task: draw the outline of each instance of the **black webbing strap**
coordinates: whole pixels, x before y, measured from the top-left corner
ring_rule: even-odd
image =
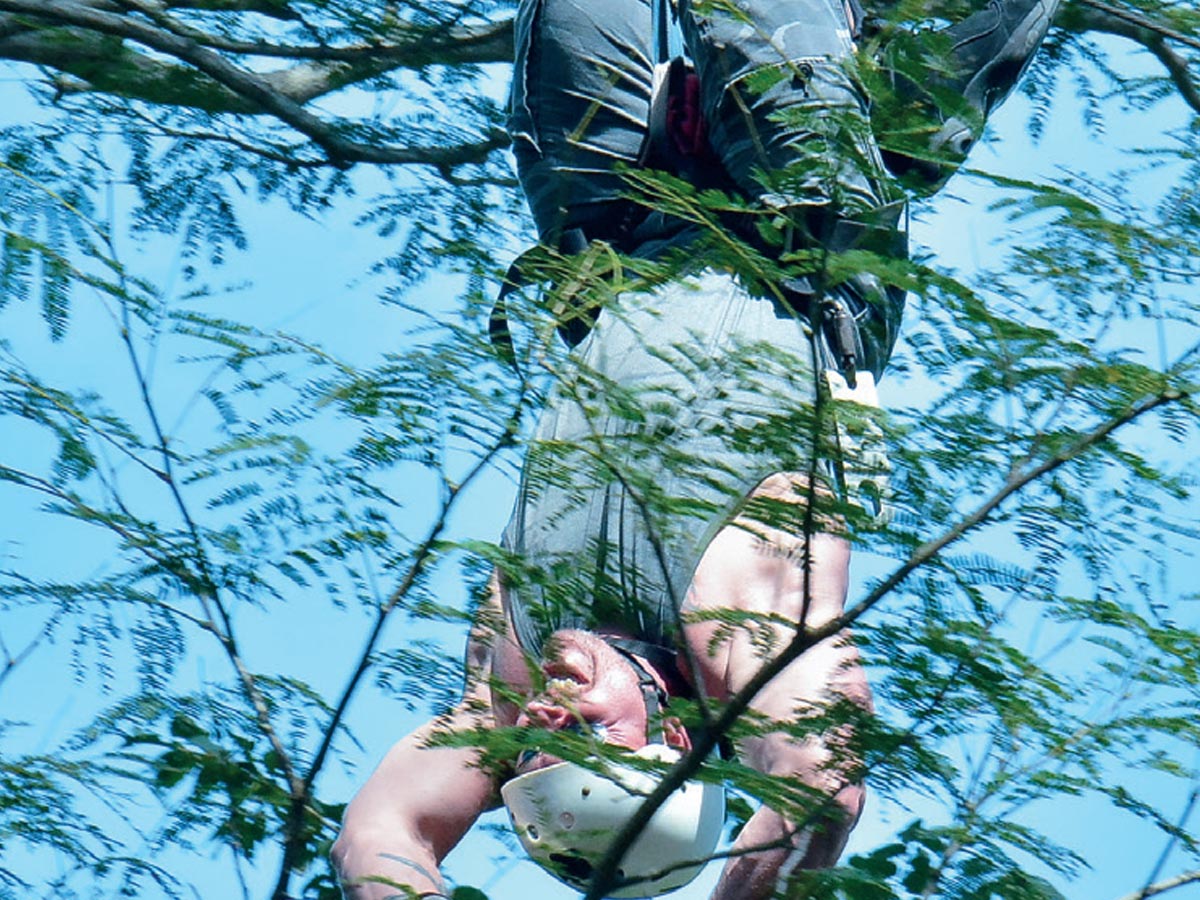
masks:
[[[646,711],[647,733],[647,743],[666,743],[662,714],[669,701],[669,696],[638,658],[650,659],[644,651],[659,652],[670,654],[673,663],[674,652],[643,642],[602,636],[606,642],[628,661],[637,676]],[[652,733],[650,729],[653,722],[658,722],[658,728]]]
[[[518,368],[508,316],[507,299],[513,292],[527,285],[529,280],[526,270],[534,259],[544,248],[536,247],[518,256],[508,268],[489,317],[489,338],[503,361],[514,369]],[[579,255],[588,248],[588,238],[582,228],[572,228],[564,232],[557,249],[565,255]],[[573,346],[582,340],[582,336],[570,332],[571,326],[563,326],[569,331],[562,336]]]
[[[678,653],[670,648],[639,640],[601,635],[603,640],[630,662],[638,676],[646,707],[648,724],[661,716],[671,696],[689,699],[696,697],[695,692],[682,676],[678,668]],[[721,736],[716,743],[722,759],[732,759],[735,754],[733,743],[728,737]],[[668,692],[663,690],[635,656],[648,661],[661,676]],[[665,735],[660,727],[658,736],[646,735],[649,743],[665,743]],[[693,734],[697,733],[697,728],[691,728]]]
[[[657,670],[662,677],[669,695],[689,699],[695,697],[695,692],[678,671],[678,655],[676,651],[661,645],[635,639],[606,636],[602,636],[604,641],[627,657],[632,653],[646,660]]]
[[[521,266],[522,260],[526,259],[527,254],[522,254],[508,267],[489,318],[489,338],[503,362],[514,369],[518,369],[514,347],[507,314],[507,299],[510,294],[524,285],[525,281]]]

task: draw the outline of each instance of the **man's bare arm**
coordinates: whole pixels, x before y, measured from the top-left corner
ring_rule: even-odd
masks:
[[[491,596],[473,626],[467,648],[465,698],[451,715],[433,720],[395,744],[347,807],[342,829],[331,854],[348,900],[404,900],[432,893],[446,893],[439,865],[483,811],[496,804],[497,784],[479,765],[476,750],[429,747],[430,738],[436,733],[494,726],[490,682],[495,651],[503,633],[503,616],[500,611],[498,581],[493,581]]]
[[[439,865],[483,811],[494,804],[495,786],[492,779],[476,766],[477,753],[470,749],[432,748],[425,746],[435,729],[475,727],[478,717],[464,709],[450,719],[432,722],[395,744],[346,809],[342,830],[333,848],[332,856],[348,900],[404,900],[425,894],[446,892]]]
[[[860,812],[865,790],[842,774],[848,765],[830,765],[834,756],[829,740],[815,738],[802,742],[779,733],[744,742],[738,750],[745,763],[766,774],[787,778],[813,789],[828,804],[811,822],[795,823],[764,806],[745,825],[734,848],[734,852],[771,847],[730,858],[712,895],[712,900],[763,900],[772,896],[780,882],[795,870],[834,865]],[[808,628],[821,627],[842,613],[848,578],[849,546],[843,538],[826,532],[806,540],[753,524],[723,529],[709,547],[694,577],[686,609],[735,608],[798,624],[802,616]],[[834,638],[810,649],[774,679],[751,703],[756,712],[777,720],[788,721],[805,708],[821,708],[841,697],[870,708],[869,692],[854,648],[847,640]],[[702,660],[706,692],[719,699],[740,691],[764,663],[763,647],[743,632],[721,641],[713,653],[713,628],[697,623],[688,627],[688,643]],[[795,627],[776,626],[775,649],[781,649],[795,634]],[[778,491],[770,479],[759,490],[769,496]],[[806,556],[809,582],[805,585]]]

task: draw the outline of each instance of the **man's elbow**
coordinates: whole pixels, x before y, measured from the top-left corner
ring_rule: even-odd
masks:
[[[344,826],[333,843],[330,853],[331,863],[348,900],[356,895],[351,889],[353,884],[368,874],[366,860],[373,854],[367,848],[368,841],[365,834],[360,829]]]
[[[376,897],[395,897],[397,887],[406,888],[416,894],[441,890],[442,885],[437,858],[428,843],[415,835],[409,829],[393,822],[386,825],[348,815],[331,849],[331,860],[347,900],[372,900]]]
[[[367,896],[351,889],[367,884],[371,879],[378,879],[389,874],[388,857],[402,854],[397,845],[396,834],[386,835],[368,824],[348,820],[343,826],[330,851],[331,861],[348,900]]]
[[[767,775],[799,783],[811,790],[814,806],[807,816],[824,823],[825,827],[847,836],[861,816],[866,795],[857,755],[830,748],[827,743],[812,741],[798,744],[781,735],[774,735],[759,746],[758,768]]]

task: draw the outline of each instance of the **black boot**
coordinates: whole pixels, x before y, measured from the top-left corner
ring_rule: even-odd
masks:
[[[887,124],[895,131],[880,136],[889,168],[897,174],[914,174],[935,188],[948,179],[981,134],[986,117],[1009,95],[1028,66],[1049,29],[1061,0],[987,0],[986,6],[961,21],[944,29],[885,35],[880,54],[880,65],[890,75],[898,100],[908,110],[907,124],[897,128],[895,117]],[[919,113],[914,126],[913,110]]]

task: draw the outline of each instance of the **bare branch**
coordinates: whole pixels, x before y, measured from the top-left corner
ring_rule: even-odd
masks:
[[[212,49],[247,56],[352,63],[369,71],[389,71],[396,68],[419,69],[429,66],[511,62],[513,54],[513,24],[511,18],[500,21],[458,26],[438,30],[410,25],[392,26],[380,40],[365,44],[338,46],[235,40],[174,24],[171,31]]]
[[[1154,33],[1160,36],[1200,50],[1200,38],[1187,35],[1172,29],[1161,23],[1135,12],[1114,6],[1101,0],[1080,0],[1081,4],[1093,11],[1091,21],[1093,30],[1109,30],[1108,20],[1117,20],[1135,28]]]
[[[1196,882],[1200,882],[1200,870],[1193,870],[1155,883],[1132,893],[1123,896],[1118,900],[1144,900]]]
[[[297,169],[312,169],[329,165],[329,161],[314,154],[306,155],[301,152],[305,145],[298,144],[295,148],[281,148],[220,132],[195,129],[178,129],[162,125],[140,115],[138,120],[144,123],[146,134],[186,140],[225,144],[247,153]],[[462,164],[481,161],[494,150],[507,146],[509,139],[506,133],[497,130],[484,140],[459,144],[415,146],[406,148],[408,159],[395,159],[396,164],[427,165],[435,168],[449,184],[468,185],[475,183],[506,184],[502,179],[488,178],[481,182],[476,179],[461,179],[454,176],[451,169]],[[132,133],[134,129],[128,128],[125,133]]]
[[[299,15],[290,8],[290,0],[154,0],[154,6],[163,9],[183,9],[204,12],[235,12],[256,13],[282,21],[293,21],[299,19]],[[121,11],[124,7],[116,0],[83,0],[86,6],[111,11]]]
[[[293,21],[299,19],[299,15],[290,8],[290,0],[160,0],[162,6],[171,9],[183,9],[218,12],[252,12],[283,21]]]
[[[323,167],[328,164],[326,160],[318,158],[306,158],[301,155],[290,154],[264,144],[242,139],[232,135],[211,131],[177,129],[162,125],[145,116],[139,114],[137,118],[144,123],[145,135],[219,144],[226,144],[242,151],[298,169]],[[133,133],[134,129],[128,128],[125,133]]]
[[[1080,0],[1080,4],[1071,8],[1064,20],[1072,31],[1095,31],[1123,37],[1141,44],[1161,62],[1185,102],[1196,112],[1200,112],[1200,88],[1191,62],[1171,47],[1168,42],[1173,42],[1200,50],[1200,38],[1182,33],[1132,11],[1120,9],[1100,0]]]
[[[498,128],[479,141],[437,148],[423,147],[381,146],[347,139],[336,124],[329,123],[303,108],[302,103],[277,89],[268,77],[237,66],[212,50],[187,37],[175,34],[133,18],[118,16],[82,6],[69,0],[0,0],[0,12],[16,13],[84,29],[113,38],[132,40],[186,63],[240,99],[248,110],[272,115],[317,144],[332,164],[347,167],[357,163],[394,164],[426,164],[436,166],[450,166],[482,161],[493,151],[507,143],[507,135]]]
[[[0,17],[0,55],[7,59],[50,68],[60,73],[52,82],[60,93],[102,92],[150,103],[193,108],[209,112],[252,114],[260,112],[243,98],[192,69],[151,58],[126,46],[118,39],[80,28],[60,28],[52,30],[10,29],[11,17]]]

